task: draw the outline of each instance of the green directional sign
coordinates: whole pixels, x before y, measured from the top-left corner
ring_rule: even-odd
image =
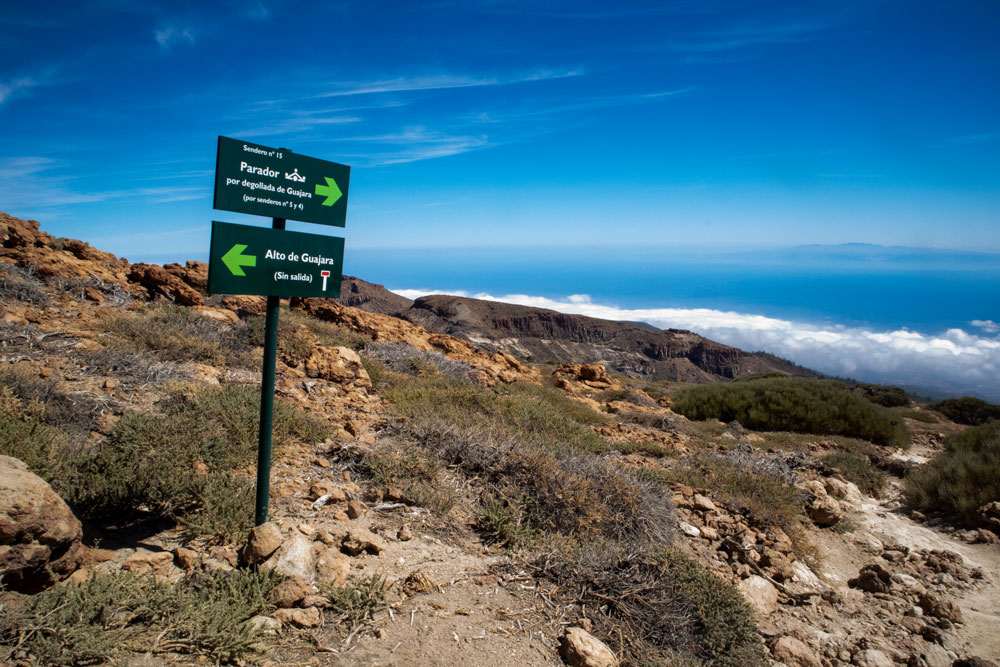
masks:
[[[215,294],[247,294],[292,297],[339,297],[343,265],[344,239],[326,236],[213,221],[212,228],[209,268],[209,292]]]
[[[294,153],[284,149],[278,149],[220,136],[218,143],[214,208],[243,213],[345,227],[350,167]]]

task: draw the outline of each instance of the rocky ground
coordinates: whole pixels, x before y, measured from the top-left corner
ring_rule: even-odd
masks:
[[[136,532],[85,527],[43,481],[12,459],[0,458],[0,557],[6,584],[24,593],[6,593],[1,605],[17,605],[25,594],[122,570],[177,583],[198,572],[226,571],[247,566],[272,570],[286,577],[269,595],[277,610],[251,620],[270,637],[259,664],[430,665],[612,665],[625,640],[607,635],[599,642],[587,606],[565,598],[526,553],[485,543],[473,508],[481,492],[475,480],[444,469],[436,479],[457,500],[443,513],[409,501],[403,489],[380,487],[357,475],[357,462],[372,452],[403,447],[392,415],[355,350],[325,343],[303,326],[293,348],[282,348],[277,394],[328,421],[333,435],[318,444],[290,444],[275,458],[269,521],[244,539],[221,543],[190,539],[178,526],[162,525]],[[296,313],[333,323],[378,345],[388,360],[395,344],[453,363],[478,384],[547,383],[611,420],[593,427],[602,438],[622,446],[603,457],[624,470],[658,470],[705,448],[793,481],[805,501],[801,533],[750,520],[744,508],[716,490],[673,483],[666,488],[676,506],[678,545],[738,589],[751,607],[773,662],[793,666],[987,665],[1000,659],[999,546],[994,532],[953,528],[943,520],[906,511],[900,503],[901,479],[894,475],[881,499],[867,496],[844,477],[814,459],[832,445],[818,436],[793,449],[772,446],[780,437],[724,425],[698,426],[671,412],[669,397],[657,400],[624,384],[598,364],[535,368],[507,354],[486,352],[465,340],[430,332],[403,320],[320,300],[294,301]],[[5,368],[54,383],[60,392],[93,406],[94,422],[81,441],[98,443],[124,413],[152,410],[168,381],[208,386],[260,382],[255,368],[149,358],[147,366],[124,368],[98,363],[108,335],[101,318],[125,316],[156,300],[185,305],[223,330],[262,310],[262,299],[249,297],[205,298],[205,265],[135,266],[77,241],[52,239],[32,223],[1,215],[0,353]],[[931,458],[957,425],[907,420],[916,444],[905,452],[884,452],[884,469],[898,472]],[[337,616],[324,592],[350,581],[366,581],[368,596],[385,599],[369,618]],[[134,657],[132,664],[188,664],[193,658],[167,651]],[[29,664],[31,656],[14,651],[9,664]]]

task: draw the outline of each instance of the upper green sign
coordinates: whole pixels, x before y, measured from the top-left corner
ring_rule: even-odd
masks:
[[[243,213],[345,227],[350,167],[290,152],[220,136],[218,143],[214,208]]]
[[[211,294],[249,294],[294,297],[340,297],[344,247],[344,238],[212,221],[208,285]]]

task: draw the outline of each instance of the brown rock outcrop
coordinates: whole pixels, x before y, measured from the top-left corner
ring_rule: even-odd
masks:
[[[32,472],[20,460],[0,455],[0,581],[6,588],[20,592],[33,593],[50,586],[55,580],[67,577],[80,565],[82,528],[80,522],[65,503],[46,482]]]
[[[372,388],[371,380],[361,361],[360,356],[354,351],[345,347],[316,346],[309,357],[305,362],[305,372],[308,377],[322,379],[342,385],[355,388],[368,390]]]
[[[150,299],[161,297],[185,306],[204,305],[204,297],[180,278],[160,266],[141,263],[131,265],[128,275],[129,280],[139,284],[146,288]]]
[[[417,349],[438,351],[449,358],[479,369],[478,379],[485,384],[508,383],[522,380],[538,382],[538,372],[525,365],[509,354],[499,353],[490,354],[478,348],[471,343],[451,336],[431,333],[420,327],[395,317],[366,312],[340,304],[333,300],[316,298],[300,299],[292,299],[291,306],[317,318],[336,323],[366,335],[377,341],[389,341],[407,344]]]

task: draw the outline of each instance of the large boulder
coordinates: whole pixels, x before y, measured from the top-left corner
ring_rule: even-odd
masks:
[[[37,592],[70,575],[79,567],[82,557],[82,525],[66,504],[45,481],[33,473],[20,460],[0,455],[0,584],[8,589],[26,593]]]

